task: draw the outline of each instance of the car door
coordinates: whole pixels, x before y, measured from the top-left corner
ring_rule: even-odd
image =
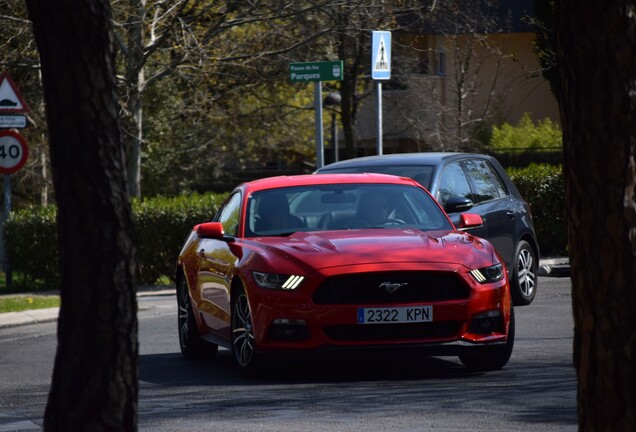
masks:
[[[514,251],[514,235],[517,216],[514,207],[514,203],[506,186],[494,167],[487,159],[466,159],[462,163],[473,190],[474,204],[473,211],[481,215],[487,228],[487,238],[494,246],[509,266],[512,262]]]
[[[204,313],[204,320],[210,328],[224,336],[229,337],[230,329],[229,325],[230,313],[230,284],[232,272],[237,263],[238,259],[230,248],[227,241],[207,238],[201,240],[197,253],[200,259],[200,266],[198,274],[199,288],[201,292],[202,304],[197,308]],[[240,214],[241,196],[240,192],[237,192],[226,200],[213,220],[222,223],[226,234],[230,236],[236,236],[238,232],[238,226]]]
[[[455,198],[465,198],[469,199],[474,203],[475,199],[471,185],[461,161],[454,161],[444,166],[441,171],[435,196],[445,211],[449,200]],[[479,213],[478,208],[468,206],[465,210],[457,211],[447,211],[448,215],[455,226],[459,227],[460,213]],[[488,226],[485,222],[482,226],[469,229],[467,231],[476,236],[484,238],[488,238]]]

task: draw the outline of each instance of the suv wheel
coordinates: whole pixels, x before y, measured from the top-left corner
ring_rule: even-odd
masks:
[[[522,306],[530,304],[533,300],[536,294],[537,284],[537,278],[538,260],[534,251],[528,242],[521,240],[517,246],[511,280],[511,294],[514,305]]]

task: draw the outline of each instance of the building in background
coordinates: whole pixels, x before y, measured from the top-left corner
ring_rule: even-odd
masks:
[[[456,0],[430,2],[429,13],[401,18],[406,29],[395,32],[392,50],[392,79],[383,85],[384,153],[435,150],[480,150],[492,125],[505,122],[516,123],[527,111],[535,121],[548,118],[559,123],[558,105],[549,84],[542,76],[538,58],[534,51],[535,33],[534,0],[495,1]],[[374,98],[367,98],[358,118],[357,131],[359,154],[375,154],[375,126],[376,116]]]

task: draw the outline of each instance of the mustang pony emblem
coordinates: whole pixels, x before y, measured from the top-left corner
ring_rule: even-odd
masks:
[[[403,286],[405,286],[409,284],[407,283],[400,283],[384,282],[379,285],[379,288],[383,288],[388,294],[391,294],[395,292]]]

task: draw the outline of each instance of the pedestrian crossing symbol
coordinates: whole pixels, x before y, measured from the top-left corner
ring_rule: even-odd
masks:
[[[391,59],[391,33],[387,31],[374,31],[372,34],[372,78],[378,80],[385,80],[390,79]]]

